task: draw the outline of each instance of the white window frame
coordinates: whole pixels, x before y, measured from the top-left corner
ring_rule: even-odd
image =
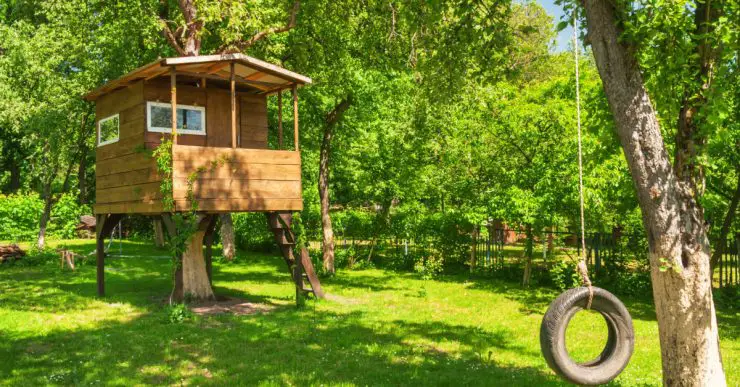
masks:
[[[196,110],[201,112],[201,126],[204,131],[200,131],[185,129],[178,129],[176,133],[180,134],[199,135],[205,136],[207,132],[206,123],[206,107],[189,105],[177,104],[177,108],[182,108],[192,110]],[[147,129],[149,132],[166,133],[172,133],[172,127],[160,127],[152,126],[151,119],[151,107],[160,107],[171,108],[171,103],[164,103],[151,101],[147,101]]]
[[[98,141],[98,147],[118,142],[120,138],[120,117],[118,113],[113,115],[106,117],[98,121],[97,127]],[[115,138],[110,140],[101,141],[101,124],[105,122],[117,118],[118,118],[118,123],[117,134]]]

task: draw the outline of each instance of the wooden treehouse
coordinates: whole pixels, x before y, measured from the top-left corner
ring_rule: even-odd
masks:
[[[242,54],[164,58],[137,69],[87,94],[84,99],[95,102],[97,130],[96,171],[96,193],[98,293],[104,295],[104,241],[124,214],[142,214],[161,219],[172,238],[179,232],[171,216],[175,212],[197,211],[197,232],[191,235],[175,277],[175,297],[213,298],[211,287],[211,246],[219,212],[264,212],[293,276],[298,298],[309,291],[319,297],[323,295],[306,250],[294,253],[295,238],[290,228],[293,211],[303,210],[299,139],[297,87],[312,83],[310,78]],[[172,140],[171,172],[159,169],[153,151],[159,147],[163,139]],[[283,134],[283,92],[291,90],[293,126],[292,136]],[[278,115],[277,134],[268,130],[267,101],[272,95],[277,95]],[[170,205],[166,206],[162,187],[166,185],[171,178]],[[304,288],[304,277],[311,287]]]

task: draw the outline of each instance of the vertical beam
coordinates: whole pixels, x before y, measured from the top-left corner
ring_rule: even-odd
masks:
[[[177,106],[176,83],[176,70],[173,65],[170,69],[171,96],[171,116],[172,114],[171,123],[171,128],[172,134],[173,144],[177,144]]]
[[[97,284],[97,293],[99,297],[103,297],[105,294],[104,261],[105,257],[104,244],[104,238],[102,233],[102,229],[106,220],[107,214],[101,214],[96,216],[96,246]]]
[[[281,150],[283,149],[283,126],[282,103],[282,90],[279,90],[277,95],[278,101],[278,149]]]
[[[236,125],[236,108],[235,85],[235,66],[234,62],[230,62],[230,88],[231,110],[231,124],[232,144],[232,148],[236,148],[237,144]]]
[[[294,83],[292,86],[293,108],[294,120],[294,137],[295,151],[298,152],[299,150],[299,126],[298,107],[297,84]]]
[[[100,214],[96,216],[96,243],[97,287],[98,295],[102,297],[105,293],[104,269],[105,253],[105,246],[104,244],[105,238],[111,235],[113,229],[123,216],[122,214]]]

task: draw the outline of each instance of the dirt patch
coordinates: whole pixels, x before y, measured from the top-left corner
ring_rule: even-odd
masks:
[[[192,304],[190,307],[191,311],[199,315],[211,315],[227,313],[231,313],[237,315],[248,315],[272,311],[275,307],[271,305],[258,303],[254,303],[235,298],[220,298],[215,301],[211,301]]]
[[[326,299],[341,304],[348,305],[352,305],[361,304],[360,300],[353,298],[330,294],[326,294]]]

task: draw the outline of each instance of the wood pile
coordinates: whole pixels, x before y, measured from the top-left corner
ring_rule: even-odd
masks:
[[[15,244],[10,245],[6,245],[4,246],[0,245],[0,263],[7,261],[11,261],[20,259],[27,254]]]

